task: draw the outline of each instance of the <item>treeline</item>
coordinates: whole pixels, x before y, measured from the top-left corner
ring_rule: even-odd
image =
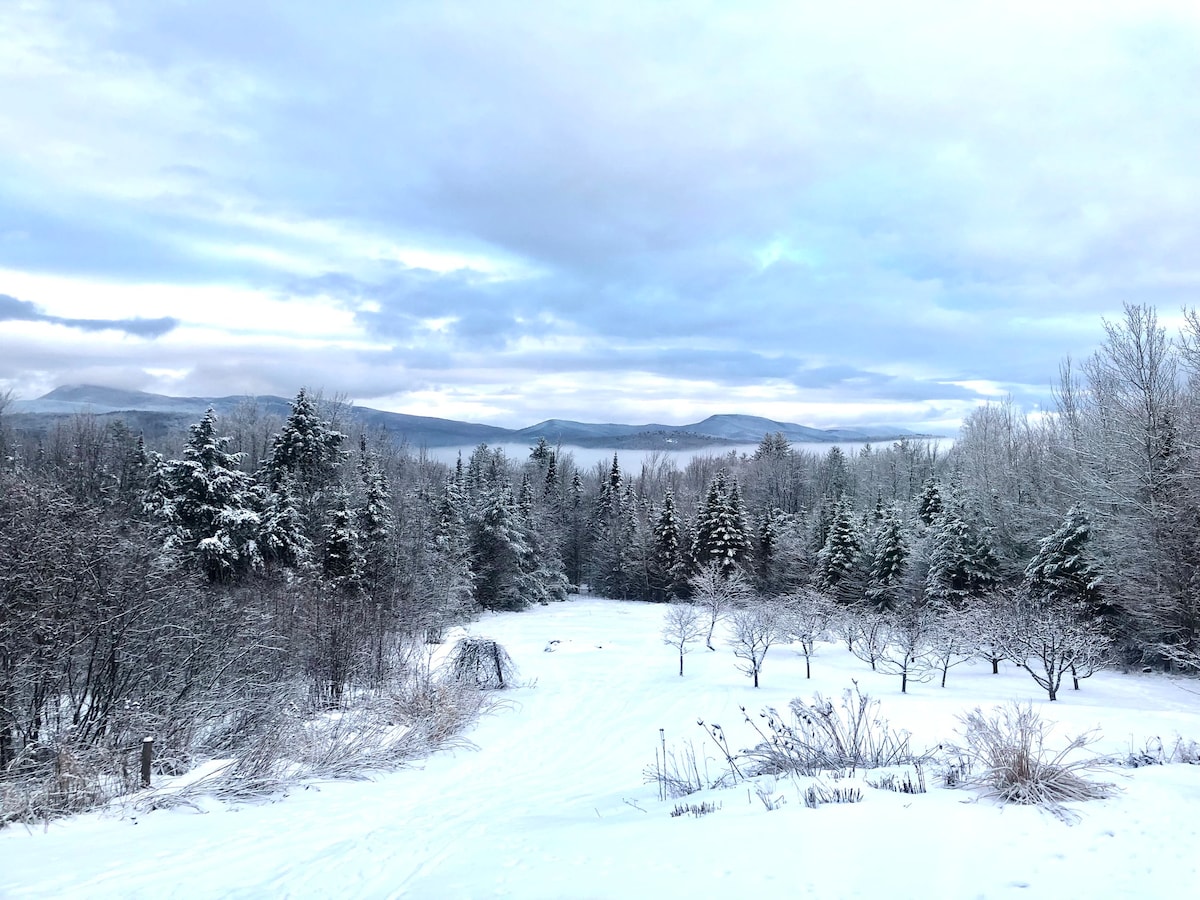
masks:
[[[289,685],[291,702],[320,705],[387,683],[405,640],[431,640],[480,609],[512,609],[564,599],[573,588],[619,598],[659,601],[689,598],[698,575],[712,570],[745,580],[764,598],[814,592],[843,607],[882,612],[911,609],[950,615],[998,603],[1069,613],[1065,620],[1099,630],[1124,665],[1196,667],[1200,656],[1200,468],[1194,450],[1200,434],[1200,322],[1189,312],[1178,335],[1167,335],[1150,308],[1129,307],[1093,358],[1062,365],[1056,412],[1028,416],[1008,401],[982,406],[968,417],[951,449],[919,440],[814,454],[795,449],[780,435],[766,435],[754,454],[695,457],[682,466],[661,453],[628,470],[619,459],[582,469],[570,453],[541,442],[519,460],[484,445],[451,467],[378,434],[349,434],[347,407],[301,390],[283,421],[248,406],[221,420],[211,411],[171,445],[152,448],[125,427],[81,415],[36,438],[0,425],[0,770],[28,760],[50,741],[127,743],[143,733],[174,733],[179,748],[236,743]]]

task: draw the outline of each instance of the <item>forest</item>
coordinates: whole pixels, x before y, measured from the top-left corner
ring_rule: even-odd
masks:
[[[565,601],[572,592],[691,606],[715,617],[740,610],[738,627],[780,629],[800,644],[832,631],[872,664],[915,678],[942,677],[956,659],[1010,660],[1025,667],[1050,696],[1103,667],[1198,672],[1200,663],[1200,317],[1185,310],[1178,331],[1167,332],[1153,308],[1129,305],[1091,357],[1063,361],[1055,382],[1055,409],[1026,412],[1009,399],[977,407],[948,449],[925,439],[812,454],[768,433],[753,454],[697,455],[681,465],[668,454],[650,455],[633,471],[619,458],[582,469],[569,450],[539,442],[521,459],[482,444],[451,467],[381,434],[348,433],[347,405],[301,387],[285,419],[248,406],[220,419],[213,413],[154,448],[127,427],[77,415],[42,435],[21,434],[0,416],[0,823],[20,818],[32,784],[51,780],[65,796],[42,794],[40,803],[70,810],[103,798],[94,778],[68,784],[62,773],[103,770],[111,784],[136,785],[127,757],[146,734],[156,736],[160,765],[181,771],[198,759],[241,751],[278,732],[281,717],[297,721],[395,690],[451,627],[486,611]],[[440,695],[430,688],[420,702],[437,705]],[[752,647],[747,674],[758,676]]]

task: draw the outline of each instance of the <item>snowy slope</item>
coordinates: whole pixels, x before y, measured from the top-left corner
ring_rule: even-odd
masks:
[[[721,723],[735,742],[752,743],[736,707],[784,706],[793,696],[837,695],[855,679],[882,704],[893,724],[911,729],[918,748],[952,738],[956,715],[974,706],[1027,697],[1065,733],[1100,726],[1106,751],[1122,752],[1152,736],[1200,738],[1200,701],[1195,685],[1151,676],[1100,675],[1054,705],[1038,698],[1029,676],[1010,670],[993,677],[984,667],[952,669],[947,689],[922,683],[900,696],[898,679],[874,673],[835,644],[822,646],[811,683],[804,680],[803,660],[788,648],[771,649],[759,692],[734,667],[730,650],[691,652],[681,679],[675,656],[659,639],[662,606],[580,599],[523,613],[488,615],[470,629],[500,639],[532,685],[504,694],[505,703],[470,734],[478,749],[440,754],[415,767],[369,781],[310,784],[275,802],[229,809],[212,802],[205,811],[163,810],[133,818],[116,813],[0,832],[0,897],[427,897],[610,898],[723,897],[1184,897],[1197,884],[1200,841],[1200,767],[1175,765],[1114,772],[1123,792],[1113,799],[1074,806],[1081,820],[1072,827],[1037,809],[1006,807],[940,787],[918,797],[870,790],[862,803],[805,809],[791,783],[777,785],[788,804],[771,812],[744,786],[694,795],[686,802],[714,801],[722,808],[705,818],[672,817],[642,773],[654,761],[661,727],[673,748],[692,740],[720,768],[695,719]]]

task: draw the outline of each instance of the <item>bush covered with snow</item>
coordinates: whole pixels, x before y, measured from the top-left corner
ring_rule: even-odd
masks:
[[[458,683],[471,684],[483,689],[503,689],[514,685],[517,674],[517,668],[507,651],[496,641],[487,637],[468,635],[457,642],[451,653],[449,662],[451,678]]]

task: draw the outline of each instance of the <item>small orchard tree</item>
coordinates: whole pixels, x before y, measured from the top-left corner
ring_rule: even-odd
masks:
[[[805,590],[786,598],[786,608],[785,625],[787,637],[799,644],[806,661],[806,678],[811,679],[811,659],[815,652],[816,643],[825,635],[835,617],[836,610],[833,603],[821,593],[811,590]]]
[[[691,646],[705,637],[706,627],[699,610],[693,605],[681,602],[676,602],[669,605],[666,611],[662,633],[663,642],[677,649],[679,656],[679,674],[682,678],[684,672],[684,656],[691,650]]]
[[[882,621],[884,635],[877,658],[873,663],[873,668],[879,671],[901,675],[901,692],[906,693],[910,682],[927,680],[929,676],[929,652],[928,641],[934,626],[934,612],[921,598],[913,594],[906,594],[900,598],[897,606],[893,611],[876,614]],[[860,650],[869,646],[869,641],[859,641]]]
[[[1047,691],[1050,700],[1055,702],[1064,674],[1074,671],[1075,679],[1089,676],[1104,665],[1112,642],[1097,620],[1080,620],[1074,611],[1066,608],[1023,605],[1016,610],[1011,620],[1011,629],[1005,640],[1005,647],[1011,660],[1030,674],[1037,684]]]
[[[737,659],[741,661],[737,668],[753,680],[753,687],[758,688],[762,663],[770,647],[784,636],[782,618],[777,608],[760,603],[734,611],[731,616],[732,630],[729,642]]]
[[[887,619],[885,615],[866,603],[858,603],[845,607],[838,607],[836,621],[838,630],[845,641],[849,652],[871,665],[873,671],[877,671],[878,663],[886,648],[888,639]]]
[[[706,643],[709,650],[716,650],[711,641],[717,622],[725,618],[734,606],[748,601],[753,595],[752,587],[740,570],[735,569],[726,573],[719,563],[708,563],[689,582],[693,597],[697,607],[705,613],[708,621]]]
[[[934,669],[940,673],[940,687],[945,688],[949,669],[975,658],[978,652],[976,636],[970,628],[970,619],[962,614],[943,611],[942,615],[935,619],[929,638],[930,659]]]

